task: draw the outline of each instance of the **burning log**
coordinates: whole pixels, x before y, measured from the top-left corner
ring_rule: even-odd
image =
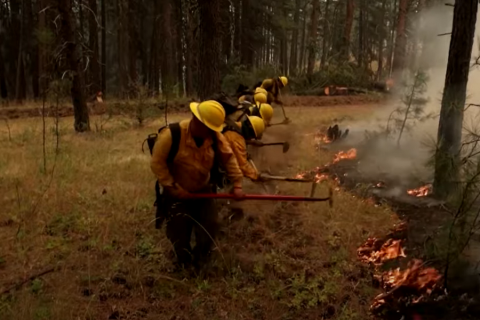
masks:
[[[424,197],[431,194],[433,190],[433,186],[431,184],[427,184],[427,185],[420,187],[421,188],[407,190],[407,193],[412,196],[419,197]]]

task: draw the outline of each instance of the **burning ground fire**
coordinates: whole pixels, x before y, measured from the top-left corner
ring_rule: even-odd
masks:
[[[326,172],[331,164],[328,164],[322,167],[317,167],[313,170],[305,172],[299,173],[294,177],[299,179],[304,178],[308,176],[314,176],[315,182],[319,183],[320,182],[325,181],[329,179],[330,175]],[[341,151],[335,154],[332,164],[335,164],[343,160],[351,160],[356,158],[357,154],[357,149],[353,148],[347,151]],[[339,182],[338,177],[334,181]]]
[[[360,260],[365,263],[369,263],[375,266],[375,271],[377,274],[373,276],[382,286],[386,292],[381,294],[374,298],[371,308],[372,312],[380,312],[384,309],[398,310],[406,306],[416,304],[427,299],[438,286],[441,276],[437,270],[433,268],[425,268],[422,260],[414,259],[409,262],[405,271],[398,268],[384,272],[379,273],[379,267],[383,265],[387,261],[401,257],[406,257],[402,244],[402,240],[397,240],[389,239],[385,242],[376,238],[369,238],[357,251]],[[405,225],[400,225],[398,230],[393,231],[402,231]]]
[[[381,241],[375,238],[369,238],[366,243],[357,250],[357,253],[361,261],[367,263],[371,263],[375,265],[380,265],[386,261],[398,258],[399,257],[406,257],[403,249],[401,245],[402,240],[396,240],[390,239],[387,241],[379,248]]]
[[[412,196],[419,197],[424,197],[432,193],[433,187],[431,184],[427,184],[427,185],[420,187],[421,188],[407,190],[407,193]]]
[[[315,143],[319,143],[328,144],[332,143],[332,140],[325,134],[321,133],[317,133],[315,136]]]
[[[349,150],[345,152],[346,151],[340,151],[339,153],[335,154],[334,158],[333,163],[337,163],[341,161],[341,160],[350,159],[355,159],[357,156],[357,150],[354,148],[353,148]]]
[[[381,312],[383,308],[398,309],[402,306],[413,305],[417,304],[427,299],[431,295],[434,290],[439,288],[439,282],[442,277],[436,269],[432,268],[424,268],[424,264],[421,260],[415,259],[410,261],[406,269],[402,271],[399,268],[385,272],[377,277],[386,292],[375,297],[371,307],[371,311]]]

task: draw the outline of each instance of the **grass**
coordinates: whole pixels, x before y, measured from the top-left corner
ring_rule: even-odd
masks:
[[[136,127],[133,120],[115,117],[105,125],[104,131],[75,135],[71,118],[60,119],[60,147],[53,176],[51,171],[55,160],[55,139],[52,119],[47,119],[47,173],[43,173],[41,118],[10,120],[12,141],[0,127],[0,191],[2,195],[0,218],[0,289],[50,266],[59,266],[57,270],[0,297],[0,319],[24,320],[37,319],[104,319],[118,315],[124,319],[341,319],[363,319],[367,317],[370,300],[375,294],[363,269],[356,261],[356,248],[369,236],[381,234],[395,222],[396,216],[388,207],[376,207],[341,190],[335,193],[334,208],[323,203],[242,202],[246,214],[241,220],[225,219],[212,263],[204,276],[171,273],[171,246],[163,233],[153,229],[154,179],[149,167],[149,154],[141,154],[141,144],[144,138],[163,124],[162,120],[152,122],[143,128]],[[369,117],[375,107],[289,108],[286,113],[295,122],[287,126],[272,127],[263,140],[270,141],[288,138],[292,147],[285,156],[275,147],[261,149],[256,155],[258,168],[289,175],[329,162],[333,155],[313,149],[313,133],[320,126],[330,124],[333,119],[348,115],[353,120]],[[307,195],[310,185],[278,183],[277,188],[281,194]],[[250,193],[262,192],[262,187],[247,182],[244,189]],[[171,122],[189,116],[178,114],[169,116]],[[318,197],[326,192],[326,185],[317,189]]]

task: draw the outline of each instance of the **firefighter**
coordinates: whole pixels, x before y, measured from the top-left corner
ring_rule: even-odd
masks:
[[[224,126],[225,116],[225,110],[217,101],[206,101],[201,103],[191,103],[190,108],[193,114],[191,119],[184,120],[174,126],[174,124],[160,131],[153,147],[151,165],[151,169],[156,176],[161,187],[161,204],[157,196],[157,210],[160,205],[166,218],[166,235],[173,245],[179,266],[187,266],[193,263],[196,268],[200,267],[208,258],[218,227],[216,206],[214,200],[208,199],[188,200],[190,193],[211,193],[217,191],[211,180],[216,168],[216,163],[223,166],[229,179],[233,184],[232,192],[238,201],[243,197],[242,186],[243,175],[239,167],[234,154],[229,144],[221,133]],[[190,243],[192,230],[195,232],[196,246],[192,251]],[[173,157],[171,151],[175,150]]]
[[[253,164],[248,158],[246,140],[256,140],[261,138],[265,129],[265,124],[264,120],[256,116],[246,116],[246,119],[241,122],[227,122],[223,132],[224,136],[229,143],[235,155],[240,168],[244,176],[254,181],[260,180],[261,176]]]
[[[285,76],[281,76],[281,77],[263,80],[262,85],[261,83],[261,88],[265,89],[268,93],[267,98],[267,103],[270,104],[275,103],[280,104],[284,104],[279,100],[281,88],[282,89],[287,86],[288,82],[288,80]]]
[[[269,104],[265,103],[261,103],[256,106],[251,107],[250,109],[250,113],[252,116],[256,116],[261,118],[265,121],[265,126],[269,126],[274,112],[273,108]]]

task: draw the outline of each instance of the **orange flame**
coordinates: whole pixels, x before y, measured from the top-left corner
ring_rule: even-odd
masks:
[[[334,158],[333,163],[337,163],[342,160],[347,159],[355,159],[357,156],[357,150],[354,148],[353,148],[349,150],[345,152],[346,151],[340,151],[339,153],[335,154]]]
[[[330,140],[326,134],[322,133],[317,133],[315,136],[315,142],[319,143],[328,144],[332,142],[332,140]]]
[[[368,263],[372,263],[376,265],[380,265],[386,261],[398,258],[399,257],[406,257],[405,253],[401,245],[401,240],[397,240],[389,239],[378,249],[379,245],[382,242],[378,239],[374,238],[369,238],[366,243],[357,250],[357,253],[362,261]]]
[[[315,182],[319,183],[320,182],[325,181],[329,179],[329,175],[328,174],[318,173],[315,176]]]
[[[431,184],[427,184],[427,185],[420,187],[421,188],[407,190],[407,193],[412,196],[419,197],[424,197],[432,193],[433,186]]]
[[[410,261],[406,270],[402,271],[399,268],[383,273],[382,278],[387,289],[402,286],[417,290],[421,293],[430,294],[442,277],[436,269],[432,268],[423,268],[424,262],[415,258],[414,260]]]

